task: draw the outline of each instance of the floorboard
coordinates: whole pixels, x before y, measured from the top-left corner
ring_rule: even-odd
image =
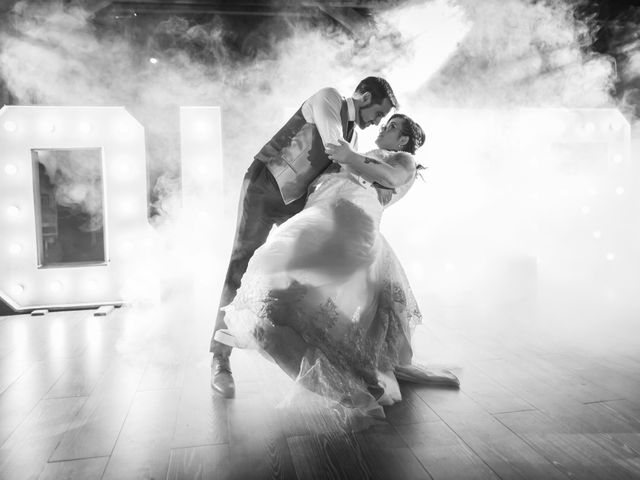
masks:
[[[205,360],[197,363],[185,371],[185,377],[177,415],[176,425],[172,441],[172,448],[205,446],[206,445],[227,444],[229,439],[227,424],[227,404],[230,400],[225,399],[212,392],[210,385],[210,369],[209,362]]]
[[[177,448],[171,450],[167,480],[195,480],[226,479],[231,477],[229,461],[229,452],[228,445],[207,445],[195,447]]]
[[[609,440],[607,449],[602,444],[606,440],[603,436],[600,442],[594,440],[599,434],[585,434],[575,432],[572,428],[550,418],[540,412],[533,411],[502,414],[496,416],[501,423],[515,433],[534,449],[543,456],[552,460],[555,466],[568,476],[574,478],[615,479],[630,479],[640,477],[640,470],[636,470],[633,461],[640,460],[640,456],[636,454],[628,458],[622,448]]]
[[[442,421],[434,421],[432,422],[415,423],[396,426],[397,431],[411,449],[426,470],[434,480],[456,480],[460,479],[487,480],[499,478],[475,452]]]
[[[108,459],[108,457],[91,458],[47,463],[37,480],[72,480],[76,479],[91,480],[100,480],[104,472]]]
[[[121,480],[145,478],[165,478],[168,471],[171,441],[174,430],[180,391],[175,389],[162,389],[164,390],[143,391],[137,393],[132,404],[106,468],[103,480]]]
[[[106,317],[93,317],[90,311],[58,312],[40,317],[21,315],[0,318],[0,479],[76,479],[81,480],[166,479],[453,479],[640,479],[640,351],[629,346],[595,351],[540,336],[507,337],[486,332],[463,331],[434,322],[419,329],[414,340],[416,362],[458,367],[462,381],[460,390],[401,384],[402,402],[385,408],[386,420],[362,422],[307,391],[291,391],[291,380],[274,365],[256,353],[235,350],[230,358],[236,381],[236,399],[223,399],[211,391],[208,345],[210,319],[178,326],[169,320],[189,317],[175,309],[140,311],[133,307],[117,309]]]
[[[85,401],[85,396],[60,399],[48,399],[40,401],[20,426],[13,432],[0,449],[0,477],[4,480],[26,480],[37,479],[44,468],[51,453],[59,442],[62,435]]]
[[[102,377],[63,437],[50,459],[56,461],[107,456],[111,455],[113,451],[134,398],[136,390],[143,372],[143,367],[132,365],[121,359],[111,359],[109,367]]]
[[[244,390],[243,395],[228,404],[227,410],[229,435],[230,467],[234,477],[252,479],[264,478],[283,479],[296,478],[290,452],[286,438],[276,419],[278,418],[272,398],[265,394],[268,390],[268,386],[261,384],[256,384],[254,393],[249,393],[247,386]]]
[[[550,479],[566,479],[567,476],[563,474],[554,466],[552,461],[539,454],[525,442],[491,415],[483,410],[482,407],[461,391],[445,391],[434,389],[421,388],[417,391],[420,396],[438,415],[449,428],[454,431],[473,452],[501,478]]]

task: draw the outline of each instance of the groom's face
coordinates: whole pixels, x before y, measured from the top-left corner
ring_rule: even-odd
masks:
[[[356,111],[356,123],[360,129],[364,129],[372,125],[378,125],[382,119],[388,115],[391,110],[392,106],[391,102],[386,98],[379,104],[372,104],[370,98],[368,100],[362,103]]]

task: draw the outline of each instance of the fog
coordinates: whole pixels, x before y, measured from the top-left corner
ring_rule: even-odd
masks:
[[[159,24],[139,24],[137,38],[147,38],[143,43],[109,29],[99,31],[83,8],[58,2],[17,2],[0,35],[0,69],[3,80],[20,104],[65,105],[125,105],[147,128],[147,158],[152,185],[156,227],[165,247],[162,294],[142,296],[161,299],[136,312],[158,324],[156,313],[193,300],[195,309],[182,312],[181,325],[191,316],[212,321],[201,329],[203,337],[211,327],[232,237],[241,178],[253,156],[302,102],[319,88],[333,86],[349,96],[360,79],[370,75],[385,76],[394,87],[403,111],[424,126],[428,140],[416,157],[427,169],[406,198],[388,210],[382,229],[405,266],[426,319],[466,331],[496,331],[511,335],[539,328],[557,340],[606,347],[637,335],[640,300],[634,291],[639,279],[638,143],[634,116],[636,92],[614,97],[614,83],[621,75],[630,83],[640,75],[639,45],[626,28],[620,31],[619,47],[626,55],[621,65],[593,50],[594,25],[574,15],[573,7],[564,2],[531,2],[523,0],[438,0],[408,3],[376,12],[371,24],[361,26],[351,35],[336,27],[317,27],[289,18],[272,22],[249,37],[251,56],[242,60],[224,47],[230,32],[222,20],[196,26],[177,16]],[[222,106],[224,166],[224,213],[210,242],[189,231],[191,212],[181,210],[177,107],[191,105]],[[198,270],[203,248],[209,248],[215,270]],[[202,287],[195,301],[184,287],[186,277]],[[372,148],[375,131],[361,132],[361,149]],[[148,339],[150,321],[138,329],[140,344]],[[176,315],[165,316],[165,325],[171,325]]]

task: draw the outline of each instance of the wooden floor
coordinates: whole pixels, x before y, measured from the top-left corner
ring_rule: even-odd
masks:
[[[461,391],[403,385],[404,402],[386,409],[387,420],[360,432],[340,427],[339,412],[296,403],[279,405],[287,391],[288,380],[255,352],[233,351],[232,362],[237,383],[237,399],[227,401],[211,394],[209,383],[208,322],[204,319],[194,328],[192,319],[176,310],[163,322],[156,322],[156,312],[121,308],[106,317],[94,317],[91,311],[58,312],[39,317],[20,315],[0,318],[0,479],[204,479],[208,478],[393,479],[623,479],[640,478],[640,349],[632,344],[596,354],[578,346],[571,348],[539,338],[517,340],[488,335],[472,335],[434,324],[422,329],[415,350],[427,360],[441,358],[457,361],[463,372]]]

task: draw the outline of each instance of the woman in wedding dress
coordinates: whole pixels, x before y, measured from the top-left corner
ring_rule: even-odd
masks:
[[[358,154],[345,142],[327,147],[328,156],[343,167],[339,172],[322,174],[313,184],[304,210],[281,225],[255,253],[250,262],[234,301],[224,309],[228,329],[216,332],[216,340],[238,348],[255,348],[277,363],[296,383],[313,392],[374,417],[384,418],[382,407],[401,400],[397,379],[417,382],[459,386],[458,379],[449,371],[436,372],[412,366],[411,332],[421,321],[421,314],[401,265],[379,230],[380,222],[385,207],[401,198],[413,184],[418,170],[413,154],[424,141],[424,133],[419,125],[405,115],[395,113],[382,129],[375,143],[379,148],[364,155]]]

